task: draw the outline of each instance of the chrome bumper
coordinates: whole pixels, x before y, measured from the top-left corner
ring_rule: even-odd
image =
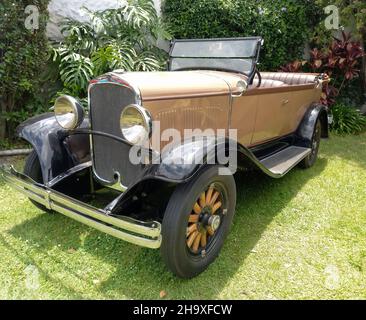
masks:
[[[2,178],[11,186],[31,199],[51,210],[55,211],[100,231],[108,234],[123,240],[141,246],[156,249],[160,247],[161,243],[161,224],[158,222],[153,222],[147,223],[123,216],[111,216],[107,211],[101,210],[80,201],[67,196],[49,188],[44,185],[37,183],[27,176],[18,172],[12,167],[3,167],[0,167],[0,178]]]

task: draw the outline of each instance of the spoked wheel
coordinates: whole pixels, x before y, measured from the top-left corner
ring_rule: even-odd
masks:
[[[312,167],[315,163],[317,159],[320,145],[322,128],[320,120],[318,119],[316,124],[315,127],[311,143],[311,152],[300,164],[301,167],[306,169]]]
[[[215,259],[218,255],[229,232],[235,210],[236,200],[236,188],[234,179],[232,175],[228,175],[222,176],[218,175],[219,166],[211,166],[204,169],[194,178],[187,183],[178,185],[173,194],[169,202],[163,219],[162,230],[163,240],[161,250],[162,256],[169,269],[178,276],[184,278],[190,278],[195,276],[204,271]]]
[[[187,238],[186,243],[192,254],[200,254],[204,256],[206,254],[207,250],[212,244],[224,219],[227,212],[227,195],[225,195],[223,186],[217,183],[213,183],[206,191],[202,192],[199,198],[194,205],[190,217],[189,215],[187,230]]]

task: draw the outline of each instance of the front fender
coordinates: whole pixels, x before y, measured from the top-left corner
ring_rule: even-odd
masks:
[[[300,146],[311,148],[311,142],[316,124],[318,119],[321,121],[322,127],[322,138],[329,138],[329,133],[328,114],[327,109],[324,105],[318,104],[314,104],[307,112],[304,117],[297,131],[298,143]]]
[[[46,113],[29,119],[18,126],[16,132],[18,136],[31,144],[38,155],[42,172],[44,183],[48,183],[54,178],[71,168],[79,164],[90,160],[90,149],[88,136],[68,136],[67,131],[62,128],[57,122],[53,113]],[[89,127],[89,119],[85,118],[81,126],[84,128]]]
[[[236,142],[224,138],[212,136],[213,137],[205,137],[197,138],[193,141],[189,140],[177,145],[173,145],[164,149],[159,159],[159,163],[151,165],[144,173],[145,178],[147,176],[167,181],[180,183],[188,181],[202,166],[219,163],[223,165],[235,167],[237,162],[236,146]],[[226,151],[230,150],[230,146],[233,151],[234,152],[226,154]]]

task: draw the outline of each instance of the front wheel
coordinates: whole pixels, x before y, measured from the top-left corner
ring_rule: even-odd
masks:
[[[161,248],[162,256],[167,266],[173,273],[182,278],[191,278],[203,272],[215,259],[218,255],[229,232],[235,211],[236,201],[236,188],[235,181],[232,175],[219,175],[219,170],[220,166],[209,166],[189,182],[184,184],[178,185],[169,202],[164,217],[162,227],[163,242]]]

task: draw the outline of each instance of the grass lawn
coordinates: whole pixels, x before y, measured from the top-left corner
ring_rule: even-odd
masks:
[[[46,214],[32,206],[28,200],[0,182],[0,299],[135,299],[159,299],[159,292],[166,291],[166,299],[313,299],[366,299],[366,133],[360,136],[334,137],[322,143],[320,158],[314,168],[307,170],[295,169],[282,180],[272,180],[259,173],[240,174],[237,180],[238,190],[238,202],[234,225],[220,256],[206,272],[192,280],[180,280],[169,273],[160,259],[159,252],[134,246],[93,230],[58,214]],[[38,273],[39,287],[35,280]]]

